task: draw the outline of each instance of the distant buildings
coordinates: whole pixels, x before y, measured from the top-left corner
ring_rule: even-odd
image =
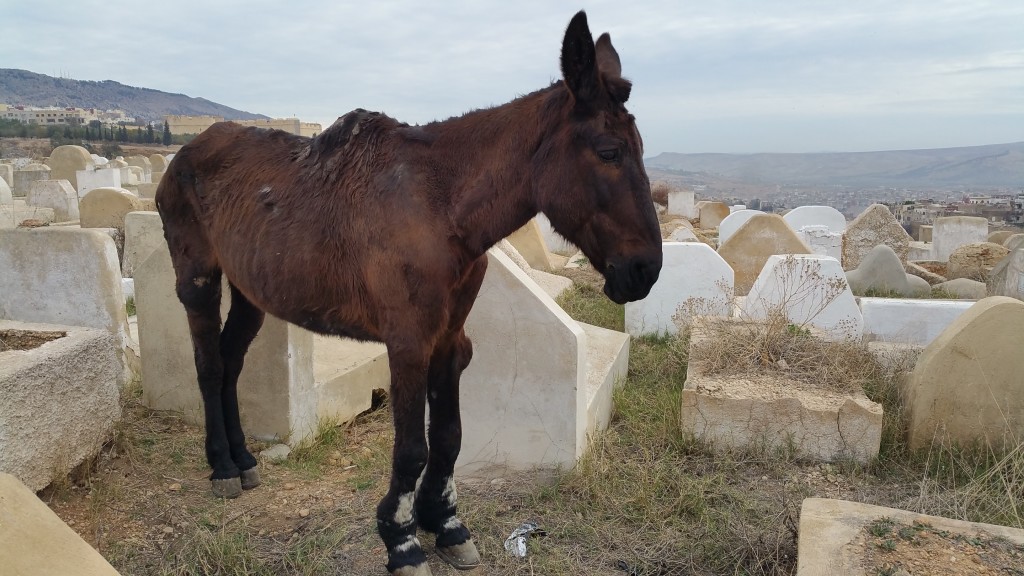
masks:
[[[0,118],[19,121],[25,124],[50,125],[85,125],[94,120],[106,124],[135,123],[135,118],[127,116],[122,110],[101,110],[93,108],[59,107],[37,107],[17,105],[0,104]]]
[[[311,137],[315,136],[322,132],[322,126],[318,123],[301,122],[298,118],[285,118],[281,119],[232,120],[236,123],[245,126],[254,126],[259,128],[276,129],[302,136]],[[214,116],[200,116],[170,115],[165,118],[172,135],[193,135],[201,133],[215,123],[223,121],[224,117]]]

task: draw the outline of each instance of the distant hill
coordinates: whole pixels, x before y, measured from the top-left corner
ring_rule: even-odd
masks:
[[[162,121],[165,115],[208,115],[221,116],[228,120],[267,119],[267,116],[234,109],[202,98],[197,98],[150,89],[127,86],[111,80],[97,81],[86,81],[58,78],[17,69],[0,69],[0,103],[40,106],[51,106],[107,109],[119,109],[143,121]]]
[[[644,161],[649,168],[679,172],[702,173],[744,182],[768,185],[829,185],[945,188],[955,186],[1024,187],[1024,142],[956,148],[852,153],[818,153],[790,154],[772,153],[741,155],[727,154],[696,154],[664,153]]]

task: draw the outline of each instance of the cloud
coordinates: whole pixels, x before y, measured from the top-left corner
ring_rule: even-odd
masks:
[[[1024,3],[923,0],[840,3],[797,0],[741,0],[694,3],[666,0],[622,2],[595,0],[586,7],[593,32],[610,31],[628,76],[636,83],[630,107],[639,120],[649,152],[717,150],[873,149],[901,142],[912,148],[947,144],[953,135],[975,144],[1008,133],[988,122],[998,115],[1006,128],[1023,124],[1024,55],[1019,40]],[[457,2],[243,2],[239,1],[154,3],[37,0],[32,9],[7,10],[0,24],[1,65],[92,80],[114,79],[122,83],[199,96],[237,108],[273,116],[294,116],[326,124],[354,107],[381,110],[406,122],[420,123],[503,102],[541,87],[559,77],[558,56],[562,32],[578,4],[533,0],[500,3],[464,0]]]

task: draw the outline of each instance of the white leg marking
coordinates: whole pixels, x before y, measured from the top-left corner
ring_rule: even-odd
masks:
[[[420,543],[418,539],[414,536],[408,536],[406,541],[394,547],[394,552],[402,553],[412,549],[415,547],[420,547]]]
[[[443,497],[448,505],[455,506],[457,502],[457,491],[454,478],[450,476],[447,479],[446,486],[442,494]]]
[[[415,496],[415,492],[409,492],[400,495],[398,505],[394,517],[394,522],[401,527],[412,523],[413,519],[413,508]]]
[[[462,527],[461,521],[456,517],[452,516],[443,524],[442,528],[445,530],[453,530]]]

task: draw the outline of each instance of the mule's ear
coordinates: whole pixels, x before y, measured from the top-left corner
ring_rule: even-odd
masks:
[[[566,31],[561,52],[561,65],[564,81],[578,103],[584,105],[597,99],[600,88],[594,41],[588,26],[586,15],[584,11],[580,11],[571,20]]]
[[[613,78],[617,78],[621,77],[621,62],[618,54],[611,42],[610,35],[606,32],[599,37],[596,43],[596,58],[600,72],[607,77]]]
[[[596,42],[596,57],[598,68],[606,85],[607,90],[614,100],[620,103],[624,103],[628,100],[632,86],[630,82],[621,77],[621,62],[618,54],[612,44],[609,33],[603,33]]]

